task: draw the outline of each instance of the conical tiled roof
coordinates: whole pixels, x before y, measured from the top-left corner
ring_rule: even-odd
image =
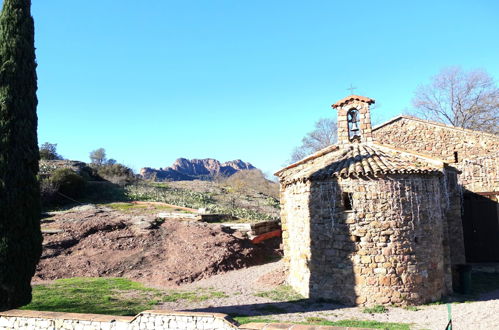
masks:
[[[436,174],[441,172],[445,164],[441,161],[410,153],[373,143],[355,143],[338,146],[331,146],[281,170],[275,174],[280,178],[281,182],[290,183],[297,181],[318,180],[334,177],[372,177],[390,174]]]

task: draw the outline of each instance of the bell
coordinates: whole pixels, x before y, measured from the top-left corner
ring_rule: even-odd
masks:
[[[351,127],[351,131],[354,132],[358,132],[359,130],[358,123],[357,121],[353,121]]]

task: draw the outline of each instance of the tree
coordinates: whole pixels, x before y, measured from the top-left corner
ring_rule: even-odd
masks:
[[[37,178],[39,155],[37,136],[37,99],[36,95],[37,85],[34,39],[34,24],[30,10],[31,0],[4,0],[0,20],[0,310],[12,309],[31,302],[31,291],[30,282],[34,273],[42,251],[42,237],[40,227],[40,194]]]
[[[91,163],[98,166],[105,164],[106,160],[106,153],[104,148],[100,148],[90,152],[90,155]]]
[[[39,151],[40,155],[40,159],[45,160],[59,160],[63,158],[57,153],[57,144],[53,144],[48,142],[46,142],[40,147]]]
[[[315,152],[333,144],[337,141],[337,125],[335,120],[330,118],[320,118],[315,124],[314,130],[306,134],[306,135],[302,140],[302,144],[298,147],[295,148],[291,156],[291,162],[295,162]]]
[[[442,70],[440,73],[433,77],[430,84],[421,86],[416,90],[413,102],[417,114],[428,120],[432,120],[460,127],[494,133],[499,133],[499,90],[492,77],[482,70],[474,70],[466,72],[458,67],[450,67]]]

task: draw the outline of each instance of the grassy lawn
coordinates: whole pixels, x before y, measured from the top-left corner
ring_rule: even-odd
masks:
[[[336,326],[342,327],[365,328],[379,329],[394,330],[410,330],[410,324],[383,322],[373,321],[351,320],[329,321],[323,318],[315,317],[306,318],[306,322],[289,322],[289,323],[309,325]],[[233,319],[234,319],[241,324],[245,324],[254,322],[259,323],[274,323],[283,322],[270,318],[264,318],[256,316],[249,316],[233,315]]]
[[[50,284],[33,285],[33,298],[31,303],[21,308],[27,310],[51,311],[119,315],[135,315],[142,311],[152,308],[160,302],[172,302],[180,300],[197,301],[203,301],[211,298],[224,297],[225,293],[209,289],[197,290],[196,292],[160,290],[146,287],[142,284],[121,278],[71,278],[57,280]]]

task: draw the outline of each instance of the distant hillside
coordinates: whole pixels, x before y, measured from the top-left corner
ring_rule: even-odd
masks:
[[[235,160],[222,163],[215,159],[194,159],[190,160],[183,158],[179,158],[169,167],[157,169],[147,167],[140,169],[140,175],[145,179],[153,179],[156,181],[171,181],[202,180],[211,180],[215,177],[222,175],[227,177],[232,175],[241,170],[250,170],[255,168],[252,164],[239,160]]]

